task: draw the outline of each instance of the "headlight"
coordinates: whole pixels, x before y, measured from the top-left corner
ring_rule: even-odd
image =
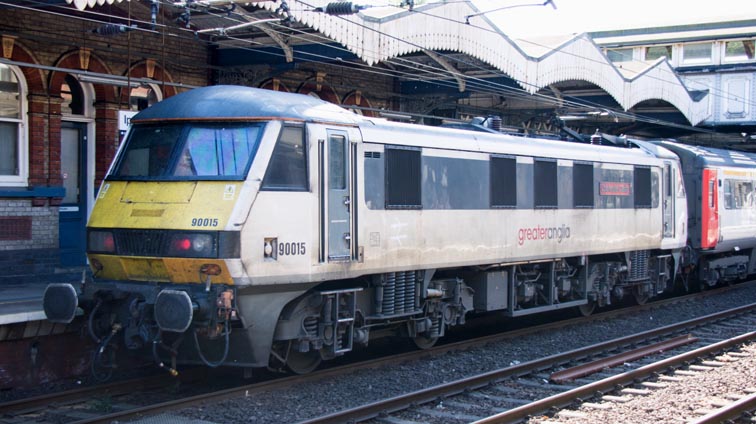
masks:
[[[214,235],[203,233],[177,233],[171,235],[166,256],[181,257],[216,257],[217,253],[215,239]]]
[[[112,231],[93,230],[88,232],[88,251],[95,253],[115,253],[115,239]]]

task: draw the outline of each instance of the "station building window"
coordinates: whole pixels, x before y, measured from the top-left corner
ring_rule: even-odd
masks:
[[[729,41],[725,43],[724,59],[729,62],[742,61],[749,61],[754,59],[754,40],[739,40],[737,41]]]
[[[161,100],[160,91],[155,87],[149,84],[143,84],[137,87],[131,88],[129,98],[129,106],[132,111],[141,111]]]
[[[682,63],[685,65],[701,64],[712,63],[712,43],[696,43],[694,44],[687,44],[683,45],[683,52]]]
[[[644,56],[646,61],[655,61],[661,57],[665,57],[671,61],[672,59],[672,45],[664,45],[662,46],[649,46],[645,48],[644,52]]]
[[[65,82],[61,86],[61,99],[62,97],[61,110],[62,114],[67,115],[84,115],[85,111],[84,96],[82,88],[76,78],[69,74],[65,78]]]
[[[28,146],[25,132],[26,124],[26,96],[24,82],[20,75],[20,71],[8,65],[0,64],[0,186],[23,186],[27,185],[28,169]]]
[[[606,51],[607,56],[610,61],[615,63],[620,62],[628,62],[633,60],[633,48],[622,48],[620,49],[610,49]]]

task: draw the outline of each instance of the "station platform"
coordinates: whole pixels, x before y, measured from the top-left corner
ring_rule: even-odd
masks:
[[[55,264],[56,256],[52,255],[49,264],[40,264],[39,257],[31,257],[33,253],[43,258],[47,251],[29,253],[30,258],[6,257],[5,263],[12,262],[16,264],[16,268],[8,267],[10,273],[0,284],[0,390],[27,387],[31,387],[64,378],[86,374],[93,344],[82,330],[84,321],[79,317],[69,324],[54,323],[46,319],[43,309],[43,298],[47,285],[53,283],[70,283],[76,285],[80,283],[83,277],[91,277],[89,271],[83,267],[60,267]],[[0,265],[3,265],[3,256],[0,252]]]
[[[42,300],[46,287],[52,283],[70,283],[76,285],[80,283],[84,277],[88,275],[89,271],[82,267],[60,270],[59,273],[30,276],[20,282],[0,284],[0,326],[46,319],[43,311]]]
[[[14,285],[4,285],[0,286],[0,325],[5,325],[31,321],[44,320],[45,316],[42,306],[42,298],[47,284],[41,283],[34,284]]]

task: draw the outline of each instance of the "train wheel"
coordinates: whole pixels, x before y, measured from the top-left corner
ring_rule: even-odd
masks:
[[[637,285],[633,287],[632,292],[635,301],[638,305],[642,305],[646,304],[650,297],[648,293],[649,292],[644,291],[641,286]]]
[[[415,337],[414,336],[413,341],[416,346],[421,349],[428,349],[432,347],[436,344],[439,339],[438,336],[433,337],[425,335],[419,335]]]
[[[292,347],[287,354],[286,365],[294,374],[307,374],[315,370],[319,366],[322,361],[322,359],[319,351],[300,352]]]
[[[588,301],[588,303],[583,305],[580,305],[578,308],[581,315],[586,317],[591,315],[594,311],[596,307],[596,303],[593,301]]]

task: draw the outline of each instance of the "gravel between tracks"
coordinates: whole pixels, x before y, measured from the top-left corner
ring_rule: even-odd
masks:
[[[384,399],[514,364],[667,325],[751,303],[756,297],[756,285],[740,286],[726,293],[672,305],[636,314],[563,329],[557,332],[536,333],[514,340],[491,344],[461,352],[453,352],[424,360],[405,363],[389,369],[385,368],[357,371],[345,378],[308,383],[282,390],[269,391],[255,396],[224,401],[176,411],[175,415],[221,423],[290,423]]]
[[[664,388],[652,389],[651,395],[639,396],[630,396],[631,400],[625,403],[605,402],[609,409],[598,409],[582,407],[575,411],[586,414],[582,417],[571,417],[558,413],[555,420],[562,424],[592,424],[621,423],[634,424],[653,423],[657,424],[670,423],[676,424],[689,422],[703,416],[707,411],[716,410],[718,406],[735,402],[724,397],[728,395],[739,396],[747,395],[746,389],[756,389],[756,344],[750,344],[740,351],[750,355],[725,364],[713,370],[698,372],[694,375],[680,377],[682,381],[670,383]],[[542,422],[540,419],[531,419],[529,423],[536,424]]]

